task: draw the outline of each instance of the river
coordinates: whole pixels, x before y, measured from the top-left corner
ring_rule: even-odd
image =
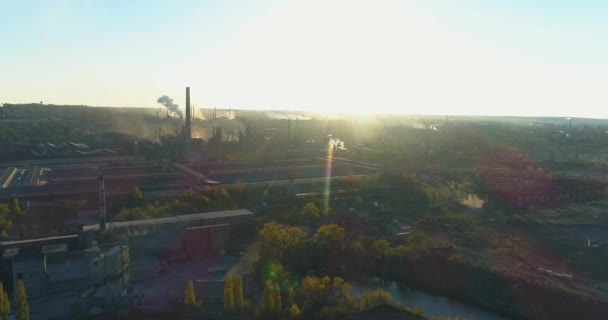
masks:
[[[393,302],[400,302],[409,307],[422,307],[425,316],[430,318],[438,316],[464,317],[470,320],[508,320],[509,318],[495,314],[477,307],[459,302],[444,296],[431,294],[409,286],[399,285],[395,282],[382,282],[380,279],[374,278],[366,283],[356,282],[350,282],[353,286],[355,294],[361,294],[364,290],[381,288],[387,290],[391,294]]]

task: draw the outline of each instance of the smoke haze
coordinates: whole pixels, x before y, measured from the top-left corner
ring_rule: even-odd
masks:
[[[164,95],[157,99],[157,102],[163,105],[171,112],[178,115],[182,120],[183,118],[183,114],[181,110],[177,104],[173,103],[173,99],[166,95]]]

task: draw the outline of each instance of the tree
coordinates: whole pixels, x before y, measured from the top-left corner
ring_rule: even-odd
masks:
[[[17,289],[15,297],[16,313],[16,318],[19,320],[29,320],[30,316],[29,305],[27,299],[27,295],[25,287],[21,279],[18,283]]]
[[[289,309],[289,317],[292,318],[299,318],[301,317],[301,313],[297,304],[292,304],[290,308]]]
[[[392,255],[393,251],[388,241],[384,239],[374,239],[372,245],[372,250],[371,254],[376,258],[381,258]]]
[[[231,275],[227,276],[226,276],[224,284],[224,309],[227,311],[234,311],[235,309],[234,292],[233,282],[233,278]]]
[[[337,224],[326,224],[328,225],[323,225],[319,227],[317,231],[313,237],[314,240],[322,244],[326,244],[329,242],[342,242],[344,238],[345,234],[345,229]]]
[[[363,294],[362,309],[366,310],[374,307],[380,305],[385,305],[390,303],[391,298],[391,294],[387,291],[383,289],[378,289],[374,290],[369,290],[364,292]]]
[[[5,217],[9,215],[11,211],[10,210],[8,205],[4,204],[0,204],[0,216],[4,216]]]
[[[12,222],[9,218],[10,210],[7,204],[0,204],[0,238],[7,237],[12,227]]]
[[[247,191],[245,186],[241,181],[237,181],[232,189],[232,198],[240,205],[242,204],[246,197],[245,196]]]
[[[288,292],[288,305],[290,305],[290,306],[296,303],[295,298],[295,290],[292,288],[290,288]]]
[[[197,304],[196,298],[193,281],[191,280],[187,283],[187,287],[185,291],[185,305],[186,305],[190,307],[195,307]]]
[[[8,296],[4,291],[2,282],[0,282],[0,320],[6,320],[10,311],[10,303],[8,297]]]
[[[271,280],[267,280],[264,288],[263,295],[262,310],[262,314],[268,316],[272,314],[275,308],[274,305],[274,297],[273,295],[274,287]]]
[[[233,281],[233,294],[235,308],[238,312],[243,310],[243,303],[244,299],[243,295],[242,276],[238,275],[239,276],[234,276]]]
[[[221,188],[215,188],[213,192],[213,198],[212,198],[214,202],[218,207],[222,207],[222,208],[231,206],[232,204],[232,200],[229,193],[228,192],[224,187],[219,187]]]
[[[272,222],[264,224],[259,233],[264,242],[265,245],[269,247],[277,258],[282,259],[285,255],[294,254],[303,244],[307,234],[301,229],[296,227],[292,227]]]
[[[310,203],[305,204],[301,209],[299,213],[302,217],[315,221],[320,219],[320,211],[314,203],[310,202]]]
[[[18,217],[21,213],[22,212],[20,206],[19,207],[19,202],[17,198],[13,198],[10,209],[11,214],[15,217]]]
[[[351,285],[345,282],[342,278],[338,277],[331,278],[326,276],[322,278],[306,276],[308,277],[303,278],[301,284],[301,292],[304,298],[305,303],[309,306],[315,306],[317,307],[325,305],[333,306],[350,304],[352,297],[351,293],[353,289]]]
[[[275,284],[273,290],[274,314],[278,317],[279,317],[282,311],[282,307],[281,296],[280,288],[278,284]]]
[[[141,188],[135,187],[133,187],[130,194],[129,198],[129,202],[131,206],[136,206],[140,204],[143,198],[143,194],[140,189]]]

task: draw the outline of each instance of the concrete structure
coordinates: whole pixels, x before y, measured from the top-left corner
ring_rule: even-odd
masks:
[[[78,235],[7,242],[1,242],[0,247],[2,254],[2,262],[0,270],[0,277],[8,291],[14,294],[18,281],[23,281],[29,298],[34,298],[67,293],[79,294],[88,288],[103,286],[106,282],[111,281],[118,283],[123,288],[128,288],[130,281],[130,260],[129,247],[125,245],[113,245],[107,248],[101,248],[94,242],[92,247],[83,250],[78,244]]]

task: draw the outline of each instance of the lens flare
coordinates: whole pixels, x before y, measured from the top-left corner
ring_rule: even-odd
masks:
[[[324,205],[323,209],[325,214],[329,213],[329,199],[331,191],[331,180],[333,160],[333,154],[334,146],[331,142],[329,143],[328,144],[327,161],[326,168],[326,176],[324,196]]]

